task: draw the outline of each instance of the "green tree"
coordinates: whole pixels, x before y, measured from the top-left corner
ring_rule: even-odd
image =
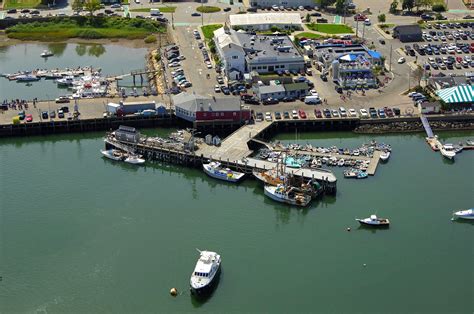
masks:
[[[336,13],[340,14],[344,13],[345,5],[345,0],[336,0],[335,9],[336,9]]]
[[[402,9],[405,10],[411,11],[413,8],[415,4],[415,1],[413,0],[403,0],[402,5]]]
[[[86,10],[87,11],[88,11],[91,16],[95,13],[94,12],[100,9],[100,4],[101,4],[100,0],[87,0],[84,2],[84,6]]]
[[[74,0],[71,5],[73,11],[77,12],[81,11],[84,6],[84,0]]]
[[[386,17],[385,14],[381,14],[376,18],[378,18],[378,22],[380,23],[384,23],[386,21]]]
[[[335,3],[337,1],[335,0],[315,0],[317,4],[318,4],[321,9],[327,8],[329,6]]]
[[[389,11],[391,14],[395,14],[397,11],[399,3],[397,0],[395,0],[390,4],[390,8]]]
[[[433,0],[415,0],[415,5],[417,8],[418,11],[421,8],[430,8],[433,4]]]
[[[306,23],[309,23],[311,21],[311,17],[310,17],[309,13],[307,14],[306,15],[305,19]]]

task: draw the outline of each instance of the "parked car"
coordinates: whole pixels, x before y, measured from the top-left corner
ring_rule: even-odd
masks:
[[[283,114],[284,119],[290,119],[290,115],[288,111],[285,111]]]
[[[321,110],[317,109],[314,110],[315,116],[317,118],[322,118],[322,114]]]
[[[25,122],[32,122],[33,121],[33,117],[32,114],[26,114],[25,120],[27,121]]]
[[[58,111],[58,118],[64,118],[64,111],[60,109]]]
[[[306,119],[307,117],[305,111],[303,109],[299,109],[298,112],[300,118],[302,119]]]
[[[369,115],[366,109],[363,108],[359,110],[361,117],[362,118],[368,118],[369,116]]]
[[[376,109],[374,107],[370,107],[369,109],[369,113],[371,118],[376,118],[378,117]]]
[[[355,109],[351,108],[350,110],[349,108],[349,116],[352,117],[357,117],[357,111],[356,113]]]
[[[275,115],[275,119],[280,120],[282,117],[280,112],[275,112],[274,115]]]
[[[331,118],[331,112],[330,110],[326,108],[326,109],[323,110],[323,111],[325,118]]]
[[[54,100],[56,101],[54,102],[59,103],[70,103],[70,99],[68,97],[64,96],[60,96]]]
[[[378,116],[381,118],[386,118],[385,112],[384,109],[380,108],[379,110],[378,108]]]
[[[271,112],[266,112],[265,115],[265,120],[270,122],[271,120],[272,122],[272,116]]]
[[[197,12],[193,12],[191,15],[191,16],[196,17],[202,16],[201,15],[201,14]]]
[[[339,112],[341,117],[347,117],[347,113],[345,108],[343,107],[339,107]]]
[[[49,117],[48,112],[47,111],[43,111],[41,114],[42,119],[48,119]]]
[[[292,118],[294,119],[298,119],[298,112],[296,110],[292,110]]]

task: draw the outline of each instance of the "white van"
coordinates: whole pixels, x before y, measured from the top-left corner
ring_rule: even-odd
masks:
[[[321,103],[321,100],[319,96],[306,96],[304,100],[305,104],[317,104]]]
[[[160,16],[161,14],[160,10],[155,8],[151,8],[153,9],[150,9],[150,15],[153,16]]]

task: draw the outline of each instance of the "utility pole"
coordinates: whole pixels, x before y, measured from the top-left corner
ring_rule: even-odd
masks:
[[[391,72],[392,66],[392,50],[393,52],[392,47],[392,43],[390,46],[389,64],[389,72]]]
[[[202,27],[203,25],[204,17],[203,2],[205,0],[201,0],[201,17]]]
[[[365,23],[364,21],[363,26],[362,39],[365,40],[364,35],[365,37]]]
[[[356,37],[359,37],[358,32],[358,27],[359,21],[357,18],[356,23]]]

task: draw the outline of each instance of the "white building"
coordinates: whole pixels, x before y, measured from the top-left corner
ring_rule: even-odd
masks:
[[[227,33],[224,27],[214,31],[214,39],[216,46],[217,51],[220,57],[222,63],[222,67],[226,76],[230,79],[234,80],[239,79],[241,74],[242,76],[245,71],[245,53],[243,47],[239,43],[232,39],[231,34]]]
[[[257,13],[255,14],[234,14],[229,16],[229,22],[232,28],[236,29],[236,28],[248,30],[267,30],[274,26],[285,30],[289,29],[293,29],[302,30],[302,25],[301,18],[299,13]]]
[[[261,74],[268,73],[277,73],[285,71],[291,71],[295,73],[299,73],[304,70],[304,58],[295,47],[293,43],[287,35],[254,35],[241,31],[237,31],[224,27],[214,32],[214,39],[217,51],[222,62],[224,73],[229,79],[236,80],[243,79],[245,73],[255,71]]]

